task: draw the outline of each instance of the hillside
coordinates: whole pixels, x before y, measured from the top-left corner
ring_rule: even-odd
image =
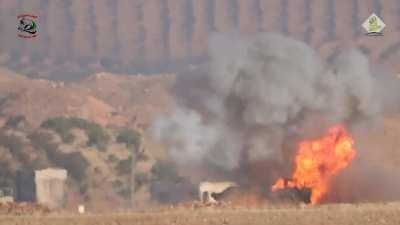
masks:
[[[174,75],[142,76],[126,76],[103,73],[95,74],[79,82],[73,82],[69,83],[30,79],[2,68],[0,75],[0,142],[2,169],[2,186],[13,186],[16,169],[41,169],[54,166],[66,168],[69,172],[68,197],[68,206],[73,206],[80,202],[85,202],[93,211],[116,206],[123,208],[130,205],[131,179],[131,165],[135,165],[134,170],[137,175],[139,184],[135,192],[135,197],[140,202],[147,205],[150,201],[149,188],[141,185],[149,182],[152,167],[157,164],[156,159],[164,156],[163,149],[148,139],[145,129],[158,113],[166,112],[172,108],[175,100],[169,89],[174,82]],[[127,129],[132,130],[140,136],[135,145],[123,143],[131,138],[133,134],[129,132],[123,135],[122,142],[118,139],[120,134]],[[132,164],[132,155],[136,160],[136,164]]]
[[[200,63],[208,58],[208,41],[213,32],[234,32],[246,35],[262,32],[278,32],[308,43],[328,57],[335,54],[336,49],[347,49],[348,45],[364,46],[374,57],[374,61],[385,62],[399,70],[397,63],[399,56],[399,2],[395,0],[365,0],[337,1],[333,0],[319,1],[304,0],[298,1],[276,0],[168,0],[164,1],[120,0],[115,1],[99,0],[79,1],[81,0],[61,1],[30,0],[18,2],[11,0],[0,1],[1,10],[0,17],[3,22],[0,31],[2,33],[0,49],[0,64],[31,77],[43,77],[58,80],[75,80],[94,72],[105,71],[120,73],[145,73],[174,71],[184,65]],[[16,16],[22,13],[32,13],[39,17],[40,35],[27,41],[16,38],[15,22]],[[378,39],[365,36],[361,25],[372,12],[380,16],[387,25],[383,36]]]
[[[134,202],[135,209],[169,200],[159,192],[166,185],[174,185],[178,183],[192,185],[180,177],[174,165],[159,154],[146,139],[145,133],[131,128],[106,128],[96,123],[76,117],[57,117],[46,120],[38,127],[34,127],[21,117],[12,117],[0,130],[0,187],[14,188],[17,171],[31,171],[52,167],[65,168],[69,174],[65,189],[66,195],[66,201],[64,207],[68,209],[74,209],[79,204],[84,203],[90,211],[106,211],[111,208],[115,211],[127,209]]]
[[[123,126],[138,127],[147,125],[152,118],[157,113],[167,111],[174,104],[174,100],[168,89],[174,81],[174,75],[146,76],[117,76],[105,73],[94,74],[79,82],[70,82],[72,83],[50,81],[41,79],[30,79],[5,69],[0,69],[0,126],[9,116],[24,116],[28,122],[35,126],[39,125],[42,121],[48,118],[58,116],[74,116],[90,120],[105,126]]]

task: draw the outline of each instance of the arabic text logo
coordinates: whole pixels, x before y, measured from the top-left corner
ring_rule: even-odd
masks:
[[[34,15],[30,14],[22,14],[17,16],[18,22],[17,28],[18,32],[18,36],[22,38],[32,38],[37,36],[38,34],[38,23],[37,21],[38,17]]]
[[[382,32],[386,25],[385,24],[376,14],[372,13],[363,24],[363,28],[367,31],[367,35],[375,36],[379,36],[384,34]]]

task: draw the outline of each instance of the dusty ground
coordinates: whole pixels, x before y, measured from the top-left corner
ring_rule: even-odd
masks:
[[[255,209],[206,209],[165,211],[107,215],[88,215],[82,216],[72,215],[68,216],[54,215],[42,217],[0,217],[0,224],[15,225],[65,225],[69,224],[80,225],[120,225],[135,224],[152,225],[156,224],[165,225],[176,225],[180,224],[185,225],[194,225],[205,224],[209,225],[216,224],[220,225],[237,224],[267,225],[271,224],[282,225],[318,225],[322,224],[327,225],[344,225],[348,224],[355,225],[369,225],[386,224],[391,225],[400,224],[400,203],[383,203],[379,204],[361,204],[357,205],[349,204],[339,204],[300,208],[301,207],[281,208]]]

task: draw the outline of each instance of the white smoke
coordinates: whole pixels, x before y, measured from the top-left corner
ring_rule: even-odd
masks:
[[[178,81],[192,76],[196,82],[186,82],[182,92],[177,85],[178,97],[183,102],[172,116],[163,116],[156,121],[152,127],[155,138],[167,146],[170,154],[178,164],[207,163],[211,162],[225,169],[237,168],[243,160],[281,159],[285,141],[290,137],[306,137],[320,134],[322,130],[335,123],[350,123],[379,115],[381,107],[376,88],[375,79],[370,73],[368,60],[358,49],[342,53],[332,65],[327,65],[322,61],[315,51],[303,43],[277,34],[261,34],[250,38],[234,37],[222,34],[215,34],[210,41],[211,64],[208,73],[186,74],[178,75]],[[205,88],[198,87],[200,79],[206,81]],[[200,105],[193,106],[193,102]]]
[[[178,109],[171,117],[165,118],[161,117],[154,123],[157,128],[154,133],[154,136],[158,139],[168,144],[170,147],[169,151],[175,158],[178,162],[185,162],[186,159],[191,159],[191,162],[200,163],[207,153],[207,149],[210,149],[215,143],[217,139],[217,131],[212,129],[213,128],[204,124],[200,115],[194,111]],[[183,152],[182,149],[186,149]]]

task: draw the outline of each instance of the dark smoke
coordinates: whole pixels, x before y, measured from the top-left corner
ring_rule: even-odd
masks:
[[[389,167],[382,164],[378,165],[370,164],[366,162],[356,162],[336,177],[332,183],[331,190],[327,197],[326,201],[339,202],[372,202],[400,200],[400,189],[399,168]]]
[[[178,76],[176,88],[179,103],[174,114],[162,116],[155,121],[152,127],[154,137],[167,146],[168,152],[178,165],[185,167],[197,166],[205,172],[211,165],[226,171],[241,171],[244,177],[251,176],[251,165],[259,164],[263,161],[275,166],[265,166],[263,171],[257,171],[262,176],[273,176],[290,171],[292,157],[299,139],[317,137],[329,127],[336,123],[345,124],[351,130],[356,130],[372,121],[378,121],[384,110],[384,104],[388,102],[383,94],[384,79],[379,79],[370,71],[368,59],[358,49],[351,49],[338,55],[333,63],[329,65],[322,61],[315,51],[305,44],[277,34],[261,34],[251,38],[234,37],[216,33],[210,40],[210,49],[211,64],[205,71],[189,72]],[[250,183],[253,177],[247,177]]]

